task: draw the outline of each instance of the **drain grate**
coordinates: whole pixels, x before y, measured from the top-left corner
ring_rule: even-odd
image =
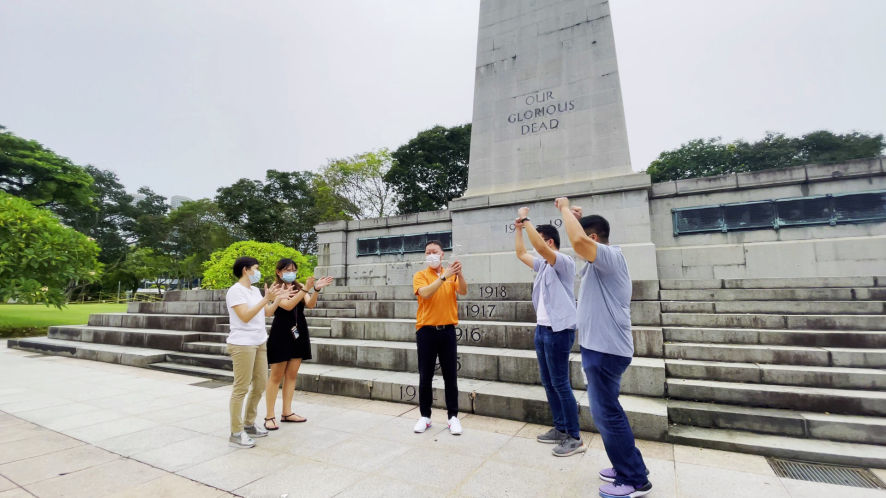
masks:
[[[771,467],[778,476],[792,479],[826,483],[848,486],[879,489],[886,489],[886,485],[880,479],[867,469],[819,464],[788,460],[771,457],[767,459]]]

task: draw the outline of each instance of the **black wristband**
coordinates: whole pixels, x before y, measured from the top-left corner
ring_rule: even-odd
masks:
[[[529,221],[531,220],[527,217],[525,217],[517,221],[520,223],[524,223],[525,221]]]

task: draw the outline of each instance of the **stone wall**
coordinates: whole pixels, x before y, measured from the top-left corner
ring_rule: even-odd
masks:
[[[703,279],[793,277],[852,276],[876,275],[886,273],[886,223],[867,223],[759,229],[721,233],[686,234],[675,236],[671,210],[676,208],[832,194],[861,192],[886,189],[886,172],[882,158],[827,165],[809,165],[783,169],[709,177],[653,184],[651,194],[652,238],[656,248],[660,279]]]

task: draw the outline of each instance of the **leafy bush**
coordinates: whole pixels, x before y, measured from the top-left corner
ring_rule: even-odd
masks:
[[[298,279],[303,281],[307,277],[313,274],[313,270],[316,265],[316,256],[310,255],[304,255],[295,249],[283,245],[279,243],[265,243],[252,240],[236,242],[224,249],[218,250],[211,254],[210,259],[203,264],[203,272],[204,276],[202,286],[208,289],[224,289],[230,287],[238,280],[233,274],[233,265],[236,259],[242,256],[251,256],[258,260],[263,282],[269,284],[274,281],[277,261],[282,258],[290,258],[298,264]]]
[[[39,303],[61,307],[66,303],[66,290],[75,282],[82,284],[99,280],[102,265],[96,260],[100,250],[95,242],[77,231],[61,224],[57,217],[48,210],[35,207],[26,200],[0,191],[0,302],[14,300],[29,304]]]

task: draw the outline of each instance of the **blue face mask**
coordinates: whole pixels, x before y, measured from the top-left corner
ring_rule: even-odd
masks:
[[[296,273],[294,272],[286,272],[281,275],[281,279],[285,282],[287,283],[291,283],[295,281],[296,277]]]
[[[251,284],[257,284],[261,279],[261,275],[262,277],[260,270],[256,269],[253,274],[249,276]]]

